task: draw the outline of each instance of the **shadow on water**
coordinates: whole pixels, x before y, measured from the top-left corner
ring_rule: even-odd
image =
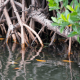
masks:
[[[26,48],[23,50],[22,51],[18,44],[12,43],[14,44],[5,45],[5,47],[1,48],[0,51],[0,80],[80,80],[80,73],[79,58],[80,58],[78,53],[76,56],[73,54],[71,56],[68,61],[67,56],[67,50],[66,46],[61,47],[60,45],[55,47],[57,49],[55,49],[52,47],[48,48],[50,47],[42,48],[44,47],[36,48],[38,47],[30,48]],[[73,51],[72,53],[76,53],[76,51],[75,50],[71,50]],[[58,52],[59,50],[59,54]]]

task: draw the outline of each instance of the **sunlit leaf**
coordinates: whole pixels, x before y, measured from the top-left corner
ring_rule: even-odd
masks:
[[[66,17],[62,14],[61,13],[61,18],[65,21],[67,21]]]
[[[76,11],[69,5],[65,6],[68,7],[66,8],[73,12]]]
[[[56,8],[56,10],[61,8],[57,7],[49,7],[49,11],[55,10]]]
[[[67,14],[67,20],[69,20],[70,16],[70,14]]]
[[[75,9],[76,13],[79,9],[79,5],[76,5]]]
[[[50,18],[55,22],[57,22],[57,18],[53,17]]]

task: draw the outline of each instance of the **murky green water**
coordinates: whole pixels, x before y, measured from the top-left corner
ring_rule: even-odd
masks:
[[[60,56],[60,53],[59,55],[55,55],[55,53],[53,53],[50,49],[48,53],[48,49],[44,49],[40,48],[36,49],[37,48],[27,48],[24,50],[20,50],[22,49],[18,47],[20,46],[16,46],[14,43],[13,45],[7,46],[7,48],[5,47],[0,49],[0,80],[80,80],[80,68],[78,64],[77,63],[78,58],[77,60],[74,60],[74,62],[70,62],[72,63],[61,61],[66,58],[63,57],[65,56]]]

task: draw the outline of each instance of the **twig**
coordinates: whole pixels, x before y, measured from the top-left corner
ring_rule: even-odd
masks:
[[[38,33],[38,36],[40,34],[45,27],[46,26],[43,26]],[[32,45],[36,39],[38,37],[34,37],[36,38],[32,41],[31,45],[32,47]]]
[[[26,10],[25,9],[25,0],[22,0],[22,11]],[[22,12],[22,21],[25,22],[25,12]]]
[[[21,43],[18,35],[16,31],[14,31],[14,32],[19,43],[21,46]]]
[[[18,13],[17,11],[16,13],[17,9],[16,8],[13,0],[10,0],[11,3],[16,15],[19,23],[21,27],[22,32],[23,30],[23,26],[27,27],[27,28],[33,32],[37,37],[39,40],[42,46],[43,46],[43,43],[41,39],[37,33],[31,28],[29,26],[22,22]],[[23,43],[23,31],[21,36],[22,38],[22,45]]]
[[[33,32],[35,34],[39,41],[42,46],[43,46],[43,43],[41,39],[37,33],[31,28],[27,25],[23,23],[23,25]]]
[[[40,52],[42,51],[43,47],[40,47],[40,48],[36,54],[36,55],[29,59],[31,60],[35,59],[35,57],[39,56]]]
[[[69,46],[68,53],[68,57],[70,57],[71,51],[71,36],[69,39]],[[72,31],[72,27],[70,25],[70,33]]]
[[[50,44],[48,45],[51,46],[52,45],[56,35],[56,32],[55,32],[52,37],[51,40]]]
[[[25,43],[25,44],[29,46],[29,43],[25,40],[27,39],[24,39]],[[21,38],[21,35],[18,31],[18,34]],[[25,49],[25,48],[24,47],[24,49]]]
[[[4,14],[6,18],[8,26],[8,32],[7,35],[8,33],[7,38],[6,40],[8,40],[5,42],[8,42],[9,35],[10,31],[14,30],[13,29],[13,26],[8,14],[6,7],[4,9]],[[16,42],[16,38],[14,34],[12,36],[14,41]]]
[[[14,10],[17,17],[19,23],[21,27],[21,40],[22,48],[25,48],[24,38],[23,25],[19,15],[16,8],[13,0],[10,0],[12,6]]]
[[[1,24],[7,21],[5,20],[7,19],[2,19],[1,21],[0,19],[0,24]],[[16,20],[17,18],[15,15],[14,17],[10,17],[11,20]],[[21,18],[21,15],[20,16]]]
[[[6,5],[7,5],[10,0],[5,0],[7,1],[3,2],[2,6],[0,8],[0,13]],[[0,5],[1,5],[1,4],[0,3]]]
[[[26,27],[27,31],[28,31],[30,36],[32,40],[35,38],[31,31]],[[22,8],[22,4],[18,2],[14,1],[16,5],[20,7],[21,8]],[[31,6],[30,5],[28,9],[25,7],[25,10],[28,10],[29,10]],[[27,11],[25,11],[25,15],[26,13],[27,15]],[[38,43],[36,39],[35,41],[37,43]]]

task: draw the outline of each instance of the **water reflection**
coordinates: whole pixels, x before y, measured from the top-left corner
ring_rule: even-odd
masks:
[[[48,50],[44,49],[42,48],[44,47],[36,48],[37,47],[33,48],[24,48],[26,49],[22,50],[21,49],[18,44],[17,46],[15,43],[13,44],[7,45],[7,49],[5,46],[5,50],[4,53],[0,53],[0,56],[1,54],[0,59],[0,80],[80,80],[80,68],[78,66],[77,61],[72,62],[70,61],[74,59],[72,58],[73,57],[69,58],[70,62],[65,62],[61,61],[65,58],[58,55],[59,56],[55,56],[57,55],[56,53],[50,54],[49,54]],[[3,50],[0,51],[1,52]],[[46,61],[43,61],[44,60]]]

